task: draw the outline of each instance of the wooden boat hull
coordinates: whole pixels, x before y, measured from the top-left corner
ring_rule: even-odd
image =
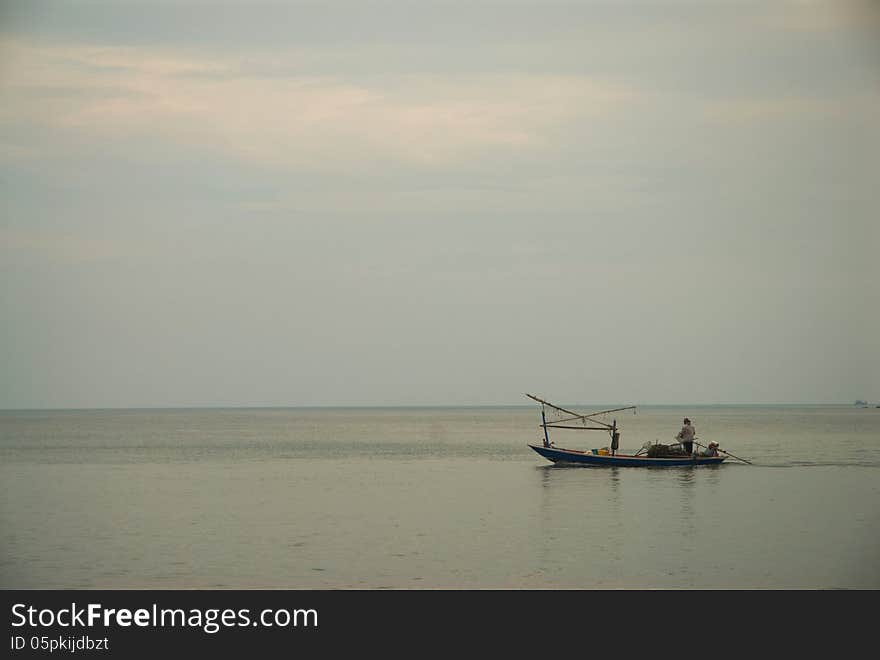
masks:
[[[726,456],[705,457],[697,455],[663,458],[657,458],[619,454],[613,456],[597,454],[575,450],[528,444],[532,449],[540,455],[555,463],[601,466],[628,467],[686,467],[708,465],[719,465],[725,460]]]

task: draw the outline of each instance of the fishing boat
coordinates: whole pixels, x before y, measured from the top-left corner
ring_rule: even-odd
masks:
[[[713,465],[720,465],[727,457],[726,453],[715,455],[702,455],[698,452],[688,454],[675,446],[647,443],[634,454],[618,453],[620,435],[616,418],[610,424],[597,418],[616,412],[636,409],[636,405],[582,414],[561,407],[531,394],[525,394],[531,399],[541,404],[541,415],[543,434],[543,445],[527,444],[532,450],[553,463],[617,467],[669,467]],[[557,447],[550,441],[549,432],[550,428],[572,430],[596,430],[608,432],[611,439],[609,446],[587,450],[581,450]],[[548,412],[554,418],[548,422]]]

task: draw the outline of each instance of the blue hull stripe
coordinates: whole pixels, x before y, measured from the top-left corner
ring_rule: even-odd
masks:
[[[555,463],[574,463],[603,466],[639,467],[715,465],[721,464],[727,456],[708,457],[696,456],[665,458],[653,458],[645,456],[617,455],[600,455],[573,450],[543,447],[529,444],[529,447],[542,456]]]

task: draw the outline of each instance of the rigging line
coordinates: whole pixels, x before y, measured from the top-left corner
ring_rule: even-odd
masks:
[[[555,420],[554,424],[555,423],[563,423],[575,420],[580,420],[585,422],[590,417],[583,415],[576,415],[578,416]],[[611,425],[604,422],[600,420],[590,419],[590,421],[596,423],[605,425],[607,428],[611,428]]]
[[[636,409],[638,406],[628,406],[624,407],[611,409],[589,414],[584,416],[588,418],[597,415],[613,412],[632,409]],[[593,421],[598,421],[597,419]],[[601,423],[603,422],[598,422]]]
[[[584,415],[566,409],[551,403],[545,400],[525,392],[526,396],[540,403],[570,415],[578,419],[590,419],[592,422],[600,424],[606,424],[604,422],[590,418],[599,415],[623,410],[636,409],[638,406],[630,406],[600,411]],[[612,425],[607,425],[608,429],[612,427]],[[571,421],[569,420],[558,420],[561,421]]]
[[[573,416],[579,418],[584,416],[577,413],[560,407],[547,401],[533,395],[526,393],[525,395],[530,398],[538,402],[565,413]]]

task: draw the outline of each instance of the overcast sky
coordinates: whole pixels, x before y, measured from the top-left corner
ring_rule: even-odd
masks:
[[[393,2],[2,1],[0,11],[0,408],[269,405],[522,404],[528,391],[563,403],[792,403],[880,401],[880,27],[876,2]]]

